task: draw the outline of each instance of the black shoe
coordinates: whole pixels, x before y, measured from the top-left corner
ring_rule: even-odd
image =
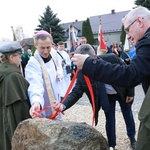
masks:
[[[130,143],[133,150],[135,150],[136,146],[136,142],[135,138],[130,138]]]

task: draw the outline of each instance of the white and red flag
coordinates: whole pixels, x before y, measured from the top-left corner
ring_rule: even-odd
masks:
[[[104,37],[102,30],[102,26],[100,21],[99,29],[98,38],[99,45],[97,49],[97,55],[99,55],[107,53],[108,50],[107,47]]]
[[[73,24],[72,26],[71,24],[69,27],[69,33],[70,47],[70,52],[74,52],[76,47],[78,46],[78,44],[75,33],[74,28]]]

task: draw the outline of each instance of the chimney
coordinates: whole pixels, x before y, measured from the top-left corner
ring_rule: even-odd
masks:
[[[115,14],[115,9],[112,9],[111,12],[111,14]]]

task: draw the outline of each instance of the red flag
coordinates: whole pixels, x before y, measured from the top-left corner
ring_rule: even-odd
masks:
[[[104,37],[104,35],[103,35],[101,23],[100,22],[99,29],[98,37],[99,45],[97,51],[97,55],[99,55],[107,53],[108,49],[107,51],[107,47]]]

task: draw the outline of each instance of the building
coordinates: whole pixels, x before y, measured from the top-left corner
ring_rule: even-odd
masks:
[[[25,53],[27,53],[27,52],[28,49],[32,49],[32,47],[34,44],[34,39],[32,38],[26,38],[24,39],[20,42],[22,47],[23,47]]]
[[[122,24],[121,19],[130,11],[115,12],[115,10],[110,10],[112,11],[108,14],[101,15],[89,17],[90,22],[94,37],[95,41],[95,45],[98,45],[98,36],[100,20],[101,20],[103,35],[104,33],[105,40],[107,40],[108,45],[110,45],[115,41],[120,42],[120,37],[122,28]],[[66,50],[69,50],[70,48],[70,43],[68,33],[68,29],[69,25],[73,25],[74,27],[75,34],[77,38],[77,41],[79,41],[81,36],[82,36],[82,25],[83,21],[77,21],[77,20],[74,22],[64,23],[60,25],[65,29],[66,33],[67,41],[65,42],[66,46]]]
[[[89,17],[90,22],[93,34],[95,41],[95,46],[99,45],[98,44],[98,36],[100,20],[101,20],[103,35],[104,33],[104,37],[108,44],[109,45],[110,45],[115,41],[120,42],[120,37],[122,28],[122,24],[121,19],[131,10],[119,12],[115,12],[115,10],[111,10],[111,12],[110,13],[96,16],[93,16]],[[68,35],[69,30],[69,26],[72,25],[74,26],[74,32],[76,36],[79,45],[79,42],[82,35],[82,25],[83,21],[74,20],[76,21],[72,22],[71,22],[60,24],[65,31],[66,32],[65,37],[67,37],[67,39],[65,42],[65,48],[66,50],[70,50],[70,46],[69,33]],[[25,49],[25,53],[27,49],[31,49],[31,48],[33,44],[33,38],[26,38],[28,39],[23,39],[21,42],[22,47]]]

